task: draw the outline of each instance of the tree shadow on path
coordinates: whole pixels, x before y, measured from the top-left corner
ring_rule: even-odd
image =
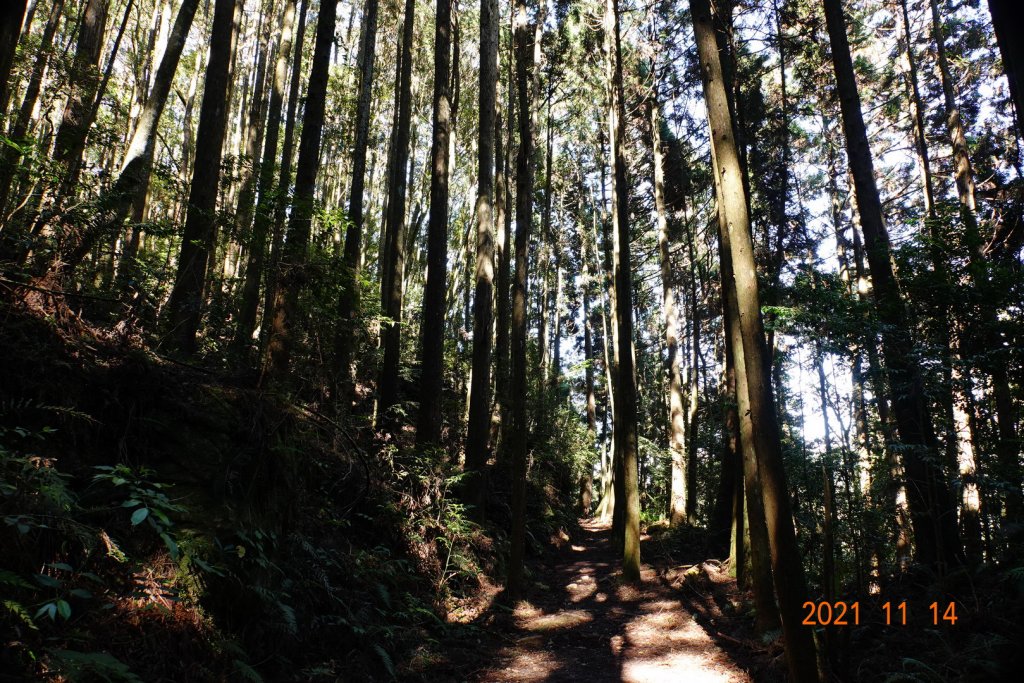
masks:
[[[663,583],[652,566],[644,564],[640,585],[622,584],[619,556],[612,551],[609,525],[595,520],[581,521],[582,538],[547,557],[545,563],[533,565],[534,579],[528,598],[510,612],[494,606],[500,602],[500,594],[490,609],[473,621],[479,636],[460,653],[449,650],[449,664],[462,657],[473,669],[454,675],[431,677],[429,671],[425,680],[463,680],[483,683],[516,682],[566,683],[571,681],[641,683],[680,682],[737,683],[751,679],[720,649],[684,608],[677,591]]]

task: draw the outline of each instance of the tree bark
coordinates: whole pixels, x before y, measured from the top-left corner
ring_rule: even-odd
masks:
[[[448,179],[450,150],[449,146],[452,118],[449,84],[451,58],[452,0],[437,0],[435,31],[432,166],[430,177],[430,204],[428,230],[427,277],[424,290],[422,321],[422,359],[419,414],[416,439],[418,446],[439,445],[443,423],[442,407],[446,300],[449,199]]]
[[[5,111],[10,91],[10,77],[12,72],[14,59],[28,3],[28,0],[12,0],[9,7],[0,15],[0,112]]]
[[[1019,139],[1024,140],[1024,43],[1019,38],[1019,15],[1014,11],[1020,8],[1014,0],[988,0],[993,27],[1009,86],[1010,96],[1015,108]]]
[[[651,128],[654,163],[654,191],[659,237],[659,253],[663,295],[662,306],[666,339],[669,400],[668,439],[671,461],[669,520],[671,525],[675,526],[686,522],[687,474],[686,429],[682,390],[682,375],[678,334],[679,323],[676,304],[676,290],[671,265],[670,242],[664,188],[664,154],[661,141],[660,105],[656,100],[650,103]]]
[[[320,165],[320,146],[324,122],[331,50],[334,42],[337,0],[321,0],[312,56],[296,168],[295,188],[284,247],[277,281],[271,332],[268,342],[268,375],[276,379],[283,378],[289,367],[297,322],[299,293],[308,280],[307,268],[308,248],[311,235],[315,184]]]
[[[189,194],[187,214],[178,261],[178,269],[169,304],[171,333],[174,346],[185,355],[193,355],[197,350],[197,334],[202,315],[203,300],[211,238],[216,227],[216,204],[219,187],[222,154],[229,104],[226,95],[231,75],[230,67],[232,47],[242,3],[238,0],[216,0],[205,86],[196,138],[196,156]]]
[[[791,679],[799,683],[819,680],[812,633],[802,625],[801,607],[808,594],[793,525],[789,494],[782,459],[782,448],[766,356],[765,336],[761,317],[747,200],[714,31],[709,0],[690,0],[711,135],[713,168],[719,198],[719,228],[723,253],[729,252],[733,269],[732,280],[725,286],[734,288],[742,340],[743,363],[736,361],[736,371],[746,381],[746,392],[749,402],[750,441],[756,454],[771,548],[771,562],[785,641],[786,658]],[[741,422],[741,441],[748,437]]]
[[[360,72],[352,162],[352,174],[349,198],[349,223],[346,231],[342,267],[342,291],[339,299],[335,370],[338,402],[345,411],[352,400],[354,387],[352,361],[357,342],[357,329],[361,306],[360,277],[361,273],[367,153],[369,146],[370,110],[376,52],[379,0],[366,0],[363,14],[359,52],[359,66]]]
[[[624,147],[625,141],[625,112],[618,7],[618,0],[606,0],[604,26],[607,39],[607,79],[609,86],[608,124],[613,181],[612,190],[612,216],[614,255],[614,277],[617,313],[616,335],[618,355],[616,390],[617,426],[616,443],[619,456],[623,497],[616,500],[623,510],[623,580],[640,581],[640,541],[639,522],[637,393],[634,340],[632,277],[630,260],[629,185]]]
[[[516,179],[516,204],[515,271],[513,280],[511,334],[511,381],[510,385],[511,423],[508,438],[512,462],[512,521],[510,537],[510,554],[507,587],[511,597],[519,598],[525,590],[524,573],[526,514],[527,440],[528,423],[526,407],[527,393],[527,299],[529,248],[533,209],[533,139],[530,113],[531,107],[529,87],[532,67],[531,58],[527,0],[516,0],[514,26],[516,86],[519,138]]]
[[[402,290],[405,255],[405,218],[408,156],[410,143],[412,57],[415,13],[415,0],[406,0],[400,61],[398,67],[398,86],[395,93],[395,136],[394,153],[385,220],[385,272],[382,284],[383,300],[382,313],[391,320],[384,326],[384,353],[378,390],[378,415],[389,428],[392,421],[392,408],[398,403],[402,308]]]
[[[271,19],[266,17],[263,22],[254,79],[253,93],[249,101],[240,169],[234,227],[235,234],[247,244],[251,253],[253,245],[249,230],[253,226],[257,184],[261,165],[270,159],[261,156],[264,139],[266,118],[270,95],[266,87],[266,75],[267,63],[272,51],[270,32]]]
[[[16,120],[8,135],[11,140],[20,144],[26,141],[32,114],[39,96],[44,75],[52,53],[54,36],[62,16],[64,0],[55,0],[40,39],[40,49],[35,58]],[[4,146],[0,163],[0,221],[6,214],[6,206],[21,155],[19,150],[13,146]],[[3,49],[3,44],[6,39],[2,35],[11,28],[6,25],[0,25],[0,53]],[[0,84],[0,91],[6,86],[5,68],[0,63],[0,78],[5,78]],[[17,12],[12,12],[0,21],[12,20]],[[5,229],[6,225],[0,224],[0,230]],[[20,22],[15,30],[16,34],[20,27]]]
[[[274,190],[270,257],[267,270],[263,307],[263,318],[261,322],[261,358],[265,356],[266,350],[271,334],[275,298],[277,294],[277,286],[280,276],[281,253],[283,245],[285,223],[290,194],[294,151],[295,126],[299,110],[301,88],[300,84],[302,72],[303,51],[309,0],[302,0],[298,14],[298,23],[295,39],[295,53],[292,63],[280,166],[277,184]],[[262,369],[266,369],[266,361],[264,357]]]
[[[993,380],[998,428],[997,454],[1000,461],[1003,477],[1009,485],[1007,496],[1007,514],[1012,522],[1019,522],[1024,514],[1024,502],[1021,497],[1021,475],[1016,423],[1005,360],[986,358],[986,352],[1002,346],[997,330],[998,316],[995,303],[998,295],[990,286],[988,264],[981,252],[982,243],[977,220],[976,191],[973,171],[960,108],[957,103],[953,79],[946,54],[944,31],[937,0],[929,0],[948,130],[953,153],[954,173],[968,254],[968,273],[977,295],[977,307],[981,325],[965,325],[960,336],[960,356],[984,357],[979,364]],[[963,434],[967,433],[964,418],[960,417],[957,453],[960,469],[974,470],[974,448],[964,449]],[[968,398],[960,394],[953,410],[955,417]],[[960,371],[964,383],[971,384],[971,379],[965,366]],[[958,383],[952,382],[955,389],[959,387]]]
[[[472,472],[475,479],[470,485],[474,490],[473,501],[481,510],[485,494],[483,472],[489,456],[492,331],[493,323],[494,225],[493,210],[495,151],[495,138],[500,135],[496,122],[498,32],[499,16],[497,0],[481,0],[480,35],[479,118],[477,224],[472,379],[466,447],[466,470]]]
[[[497,414],[500,425],[504,427],[508,405],[510,315],[511,245],[512,240],[511,219],[514,210],[511,204],[511,181],[507,174],[513,141],[512,130],[514,115],[514,97],[511,89],[514,85],[511,75],[513,60],[509,59],[509,92],[506,110],[506,119],[508,143],[504,144],[501,132],[503,124],[501,110],[496,116],[496,176],[495,195],[497,240],[495,244],[497,269],[495,299],[496,319],[494,384]],[[499,448],[498,457],[502,454]]]
[[[80,211],[61,218],[64,224],[73,228],[66,238],[57,263],[53,264],[47,277],[67,276],[78,266],[97,244],[118,231],[140,192],[145,192],[153,160],[158,123],[167,101],[181,55],[200,0],[182,0],[167,46],[153,81],[153,85],[130,141],[117,179],[112,187],[98,199],[89,216]]]
[[[903,445],[903,462],[918,560],[926,564],[946,568],[962,558],[955,511],[944,474],[937,464],[939,451],[911,333],[910,315],[898,287],[892,267],[888,234],[885,225],[848,42],[841,0],[824,0],[825,13],[842,113],[848,155],[873,285],[875,307],[883,326],[883,346],[898,432]]]
[[[735,290],[735,274],[726,231],[720,227],[719,245],[721,265],[722,289],[726,338],[725,343],[727,355],[732,358],[735,385],[737,445],[742,464],[745,520],[742,526],[746,535],[749,551],[743,559],[750,565],[749,581],[753,589],[758,633],[764,634],[776,629],[780,624],[780,612],[775,600],[771,559],[771,543],[766,517],[762,481],[751,413],[751,403],[740,311]],[[716,198],[721,206],[725,203],[722,193],[716,186]],[[724,213],[720,208],[720,223]]]
[[[287,86],[289,61],[292,51],[296,13],[296,0],[286,0],[278,29],[280,37],[267,109],[266,132],[256,191],[257,200],[241,298],[238,310],[238,319],[233,344],[237,353],[250,345],[256,325],[259,302],[260,285],[265,276],[266,252],[267,241],[273,219],[275,164],[280,133],[284,95]]]
[[[582,247],[581,259],[582,264],[581,294],[583,310],[585,381],[586,415],[589,440],[592,444],[597,436],[595,377],[593,339],[593,314],[591,303],[592,276],[590,269],[589,244],[588,233],[585,229],[581,231]],[[593,463],[587,461],[581,483],[580,514],[585,517],[590,515],[592,505],[594,481],[593,472]]]
[[[77,183],[86,138],[90,124],[89,113],[100,82],[99,64],[107,18],[109,0],[88,0],[83,10],[75,56],[71,69],[71,88],[55,140],[53,159],[62,165],[62,177],[57,199],[63,198],[65,192],[71,191]]]

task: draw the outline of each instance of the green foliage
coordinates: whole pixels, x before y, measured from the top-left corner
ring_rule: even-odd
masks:
[[[142,679],[135,675],[126,664],[109,654],[101,652],[83,652],[72,650],[54,649],[48,651],[48,661],[56,672],[72,683],[80,682],[85,683],[93,681],[104,681],[108,683],[142,683]]]
[[[112,466],[95,466],[98,473],[93,476],[94,482],[111,486],[121,495],[127,497],[119,506],[131,511],[130,522],[133,527],[145,522],[162,540],[172,559],[177,560],[179,553],[178,547],[170,532],[173,524],[169,515],[183,512],[185,508],[172,502],[163,490],[166,486],[151,480],[154,471],[145,468],[135,469],[123,464]]]
[[[32,454],[33,447],[45,447],[57,432],[49,426],[34,430],[19,427],[0,427],[0,510],[12,553],[5,553],[0,570],[0,586],[3,608],[0,612],[0,624],[23,632],[23,640],[17,648],[29,667],[42,658],[52,670],[70,681],[141,681],[123,662],[105,652],[86,652],[56,647],[67,624],[80,623],[89,618],[90,612],[112,607],[105,599],[112,591],[110,567],[103,568],[105,558],[94,551],[101,546],[107,547],[106,557],[123,564],[130,560],[104,528],[95,523],[98,516],[123,507],[129,514],[115,522],[126,534],[145,526],[155,532],[173,556],[177,551],[170,514],[185,511],[162,491],[166,486],[151,480],[152,472],[123,465],[97,467],[92,484],[107,488],[100,507],[84,507],[82,494],[74,489],[75,478],[56,468],[55,460]],[[88,491],[94,502],[98,499],[96,490]],[[25,639],[29,633],[40,635]]]

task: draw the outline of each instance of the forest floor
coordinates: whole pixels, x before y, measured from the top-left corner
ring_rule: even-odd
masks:
[[[672,681],[737,683],[753,680],[735,660],[722,649],[686,608],[676,579],[678,570],[667,555],[656,551],[657,540],[644,536],[643,549],[649,562],[642,566],[642,583],[632,585],[621,582],[620,561],[610,544],[610,525],[594,520],[581,520],[581,536],[546,555],[542,563],[533,565],[533,587],[527,600],[491,619],[474,619],[483,630],[475,648],[467,645],[459,658],[473,666],[457,678],[482,683],[545,681],[551,683],[574,681],[655,683]]]

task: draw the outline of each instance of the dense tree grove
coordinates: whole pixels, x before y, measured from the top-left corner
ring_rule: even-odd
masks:
[[[34,316],[206,374],[330,425],[334,450],[358,452],[380,487],[421,510],[439,504],[494,546],[493,577],[516,599],[533,591],[530,567],[554,510],[609,522],[621,582],[642,582],[641,534],[654,530],[705,549],[752,599],[754,632],[783,643],[789,681],[860,680],[847,669],[851,640],[834,628],[808,629],[805,602],[884,595],[892,585],[942,586],[953,601],[972,580],[1019,585],[1024,544],[1024,58],[1015,3],[1005,0],[514,0],[436,0],[11,0],[0,15],[0,293],[6,315]],[[462,552],[449,540],[442,576]],[[5,408],[25,397],[0,386]]]

